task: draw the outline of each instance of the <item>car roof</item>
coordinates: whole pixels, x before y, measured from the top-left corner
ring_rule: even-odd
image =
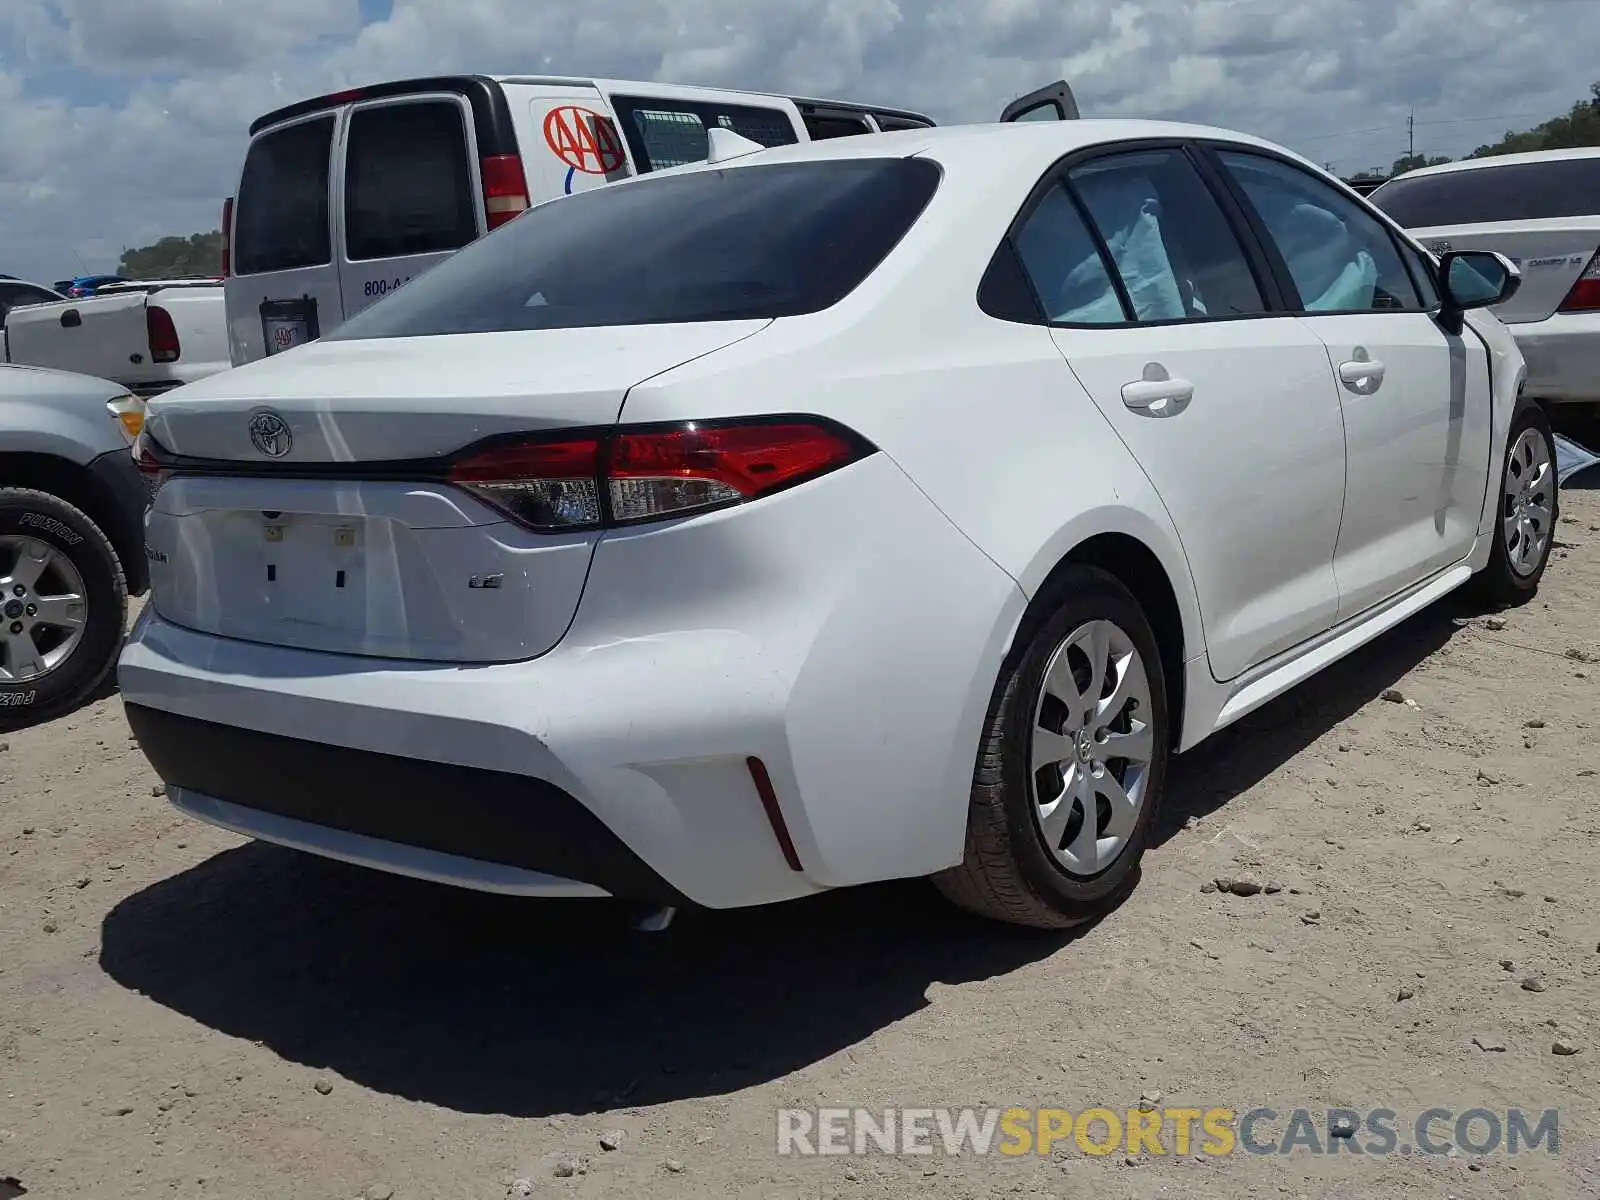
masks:
[[[1072,120],[951,125],[784,145],[709,165],[712,170],[750,164],[870,157],[909,157],[925,154],[947,164],[980,170],[1013,171],[1025,173],[1028,185],[1054,161],[1079,149],[1152,139],[1219,140],[1271,150],[1317,169],[1312,163],[1269,141],[1240,132],[1196,124],[1129,118],[1093,118]],[[709,168],[703,161],[673,169],[676,173]]]
[[[1414,169],[1396,176],[1390,181],[1453,173],[1470,170],[1525,164],[1573,160],[1600,157],[1600,146],[1587,146],[1487,156]]]

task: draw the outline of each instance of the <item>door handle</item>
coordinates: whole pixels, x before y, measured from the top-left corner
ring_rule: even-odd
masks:
[[[1352,360],[1340,364],[1338,370],[1340,378],[1344,383],[1359,391],[1370,392],[1376,389],[1383,381],[1386,368],[1382,362],[1375,360]]]
[[[1152,379],[1146,378],[1124,384],[1121,390],[1123,402],[1130,410],[1153,417],[1165,417],[1175,415],[1186,407],[1193,397],[1194,383],[1181,378]]]

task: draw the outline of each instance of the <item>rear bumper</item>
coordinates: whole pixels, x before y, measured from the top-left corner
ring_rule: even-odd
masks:
[[[1026,602],[1015,583],[957,532],[882,453],[827,477],[753,504],[673,524],[609,534],[599,542],[574,624],[557,648],[533,661],[485,666],[400,662],[259,645],[181,629],[147,605],[123,654],[118,679],[136,733],[181,807],[233,829],[368,865],[491,890],[545,891],[564,880],[623,896],[724,908],[778,901],[837,886],[930,873],[961,859],[975,749],[1005,643]],[[748,765],[753,756],[765,766],[774,795],[763,797]]]
[[[1600,312],[1556,314],[1540,322],[1507,325],[1527,363],[1528,373],[1525,395],[1547,403],[1583,403],[1600,402]]]

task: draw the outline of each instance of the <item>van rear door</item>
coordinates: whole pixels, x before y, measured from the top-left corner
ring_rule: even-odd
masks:
[[[233,208],[232,272],[226,282],[229,354],[236,366],[317,338],[343,320],[338,268],[334,259],[330,201],[335,147],[338,143],[342,109],[329,108],[279,123],[258,133],[251,141]]]
[[[340,236],[336,247],[342,315],[349,318],[487,231],[471,106],[462,94],[447,92],[422,92],[360,101],[347,109],[336,195],[341,198],[336,215]]]

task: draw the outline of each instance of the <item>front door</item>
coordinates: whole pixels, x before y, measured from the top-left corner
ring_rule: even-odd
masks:
[[[1177,528],[1194,577],[1213,674],[1226,681],[1330,627],[1336,619],[1339,598],[1332,565],[1344,495],[1344,448],[1339,406],[1323,345],[1311,331],[1288,315],[1270,315],[1260,282],[1220,208],[1181,145],[1109,154],[1073,166],[1059,189],[1046,193],[1016,237],[1018,249],[1050,321],[1058,347],[1083,386],[1145,470]]]
[[[1251,152],[1222,150],[1216,156],[1254,213],[1281,262],[1304,325],[1323,341],[1339,386],[1349,463],[1347,498],[1334,564],[1341,591],[1340,620],[1354,617],[1470,554],[1481,516],[1491,433],[1487,350],[1474,334],[1450,335],[1438,324],[1431,268],[1364,207],[1297,165]]]

